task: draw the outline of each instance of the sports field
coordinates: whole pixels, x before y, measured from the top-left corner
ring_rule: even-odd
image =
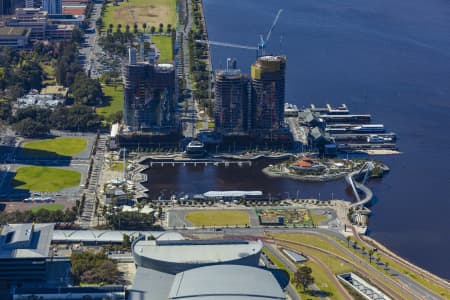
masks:
[[[79,153],[85,150],[87,145],[87,140],[83,138],[71,137],[59,137],[57,138],[49,139],[33,141],[24,144],[23,148],[29,151],[25,151],[27,155],[35,155],[39,156],[38,151],[52,152],[58,155],[71,156]]]
[[[48,210],[49,211],[53,211],[62,210],[64,209],[64,205],[60,204],[56,204],[52,203],[53,204],[45,204],[36,206],[32,208],[31,209],[32,212],[36,212],[42,209]]]
[[[166,30],[168,24],[172,24],[172,27],[175,28],[176,18],[176,0],[126,0],[118,3],[115,7],[113,1],[109,1],[106,7],[103,17],[103,23],[105,28],[109,28],[109,24],[113,24],[114,30],[118,24],[121,24],[124,29],[127,23],[132,30],[134,24],[138,24],[139,31],[143,31],[143,24],[146,23],[147,27],[146,31],[149,32],[151,27],[154,26],[158,32],[160,22],[164,25],[164,30]]]
[[[241,226],[250,224],[250,219],[249,215],[245,211],[237,210],[205,210],[203,211],[198,211],[190,212],[185,215],[185,219],[189,222],[194,226],[233,226],[237,225]]]
[[[34,166],[27,166],[18,168],[11,184],[15,188],[29,190],[35,192],[56,192],[66,188],[76,186],[80,184],[81,176],[80,172],[64,169],[48,167]]]

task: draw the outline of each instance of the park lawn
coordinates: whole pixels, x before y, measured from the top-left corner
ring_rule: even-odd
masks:
[[[87,146],[87,141],[85,138],[71,137],[56,137],[58,138],[39,140],[28,142],[23,145],[24,149],[29,150],[27,155],[31,155],[36,154],[37,151],[49,152],[53,152],[57,155],[70,156],[77,154],[85,150]],[[44,154],[41,156],[45,156]]]
[[[117,6],[113,6],[113,1],[108,1],[105,11],[102,18],[105,29],[109,28],[109,24],[113,24],[114,30],[118,24],[121,24],[123,29],[125,28],[127,23],[133,31],[134,24],[138,24],[139,31],[143,32],[143,24],[146,23],[147,27],[146,32],[150,32],[150,28],[154,26],[158,32],[160,23],[164,24],[164,31],[166,30],[167,24],[171,24],[173,29],[175,28],[176,22],[176,0],[129,0],[127,1],[119,2]]]
[[[42,209],[49,210],[47,211],[52,211],[63,210],[65,205],[59,204],[51,203],[53,204],[45,204],[36,206],[32,208],[31,207],[31,211],[35,213],[36,212]]]
[[[110,169],[110,170],[115,171],[123,172],[124,167],[124,163],[122,162],[115,162],[111,164]]]
[[[313,212],[315,211],[310,210],[309,211],[313,224],[317,226],[321,224],[323,222],[328,220],[328,219],[327,215],[317,214]]]
[[[107,121],[108,118],[121,111],[123,111],[123,85],[120,83],[116,83],[114,84],[106,84],[102,85],[103,94],[107,100],[107,105],[96,108],[96,114],[103,116]]]
[[[76,186],[80,184],[81,176],[81,172],[64,169],[48,167],[34,166],[27,166],[18,168],[11,184],[15,188],[29,190],[35,192],[56,192],[66,188]]]
[[[250,225],[250,218],[248,213],[243,211],[237,210],[206,210],[204,211],[198,211],[190,212],[185,215],[185,219],[190,222],[194,226],[221,226]]]
[[[160,56],[158,62],[159,63],[173,63],[173,54],[172,39],[170,36],[160,35],[153,35],[151,38],[152,43],[154,43],[159,50],[160,52]]]
[[[54,68],[50,62],[47,63],[40,63],[40,65],[43,70],[45,78],[47,79],[43,81],[44,86],[45,85],[55,85],[56,83],[55,72]]]

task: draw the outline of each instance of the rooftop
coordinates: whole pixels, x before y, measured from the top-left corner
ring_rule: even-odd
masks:
[[[217,241],[209,240],[157,241],[142,240],[136,243],[134,247],[134,252],[140,256],[144,256],[155,260],[176,263],[185,263],[204,264],[231,261],[241,259],[245,257],[259,253],[262,249],[262,243],[253,241]]]
[[[206,197],[235,197],[254,196],[261,196],[263,195],[262,191],[209,191],[203,194]]]
[[[273,275],[268,271],[262,268],[234,265],[216,265],[211,266],[196,268],[173,275],[153,270],[140,267],[137,269],[132,288],[130,290],[130,300],[152,300],[175,299],[190,299],[194,298],[200,300],[226,299],[235,300],[286,299],[286,298],[279,284]]]
[[[0,27],[0,35],[17,36],[24,36],[27,34],[28,30],[28,29],[21,27]]]
[[[66,97],[69,89],[59,85],[54,85],[52,86],[48,86],[42,89],[40,93],[43,94],[60,95],[64,97]]]
[[[52,238],[54,225],[52,224],[34,224],[28,223],[26,224],[13,224],[5,225],[0,236],[0,258],[17,258],[40,257],[47,257],[48,255]]]
[[[151,235],[158,239],[184,239],[180,234],[175,232],[153,231],[122,231],[100,230],[55,230],[53,234],[52,240],[62,242],[97,242],[104,243],[108,242],[121,243],[123,240],[123,235],[126,234],[132,238],[136,238],[141,235],[147,237]]]
[[[246,266],[230,265],[217,265],[191,269],[183,272],[176,275],[169,295],[169,299],[185,299],[192,298],[205,300],[208,299],[256,299],[285,299],[285,296],[274,276],[268,271],[260,268]]]

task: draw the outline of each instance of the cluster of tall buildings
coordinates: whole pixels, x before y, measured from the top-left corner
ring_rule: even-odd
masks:
[[[214,111],[215,127],[217,131],[224,135],[238,135],[242,134],[263,135],[283,128],[283,120],[285,97],[285,80],[286,56],[260,56],[257,60],[251,67],[251,73],[250,77],[239,70],[227,63],[227,69],[216,72],[215,83],[215,107]]]
[[[215,92],[214,111],[215,133],[222,137],[224,143],[242,141],[248,141],[247,136],[254,140],[276,140],[278,136],[283,139],[287,131],[284,122],[286,56],[260,56],[251,67],[251,75],[246,75],[236,68],[235,62],[228,60],[226,69],[217,71],[215,77]],[[123,68],[124,91],[124,116],[125,126],[129,132],[152,133],[172,133],[180,131],[177,114],[176,75],[174,66],[170,64],[158,64],[156,59],[151,58],[137,61],[136,49],[129,48],[129,61]],[[143,57],[142,52],[138,57]]]

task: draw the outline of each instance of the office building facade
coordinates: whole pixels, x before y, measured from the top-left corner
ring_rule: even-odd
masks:
[[[262,56],[257,59],[256,63],[251,66],[252,100],[252,107],[250,108],[252,112],[252,124],[253,130],[261,132],[275,130],[279,129],[283,127],[284,119],[285,89],[285,80],[286,56]]]
[[[247,76],[243,75],[239,70],[231,69],[233,70],[225,70],[216,72],[215,81],[215,105],[214,109],[215,127],[217,131],[223,134],[241,134],[247,132],[251,126],[250,122],[251,118],[249,114],[250,100],[249,94],[250,82]]]
[[[62,0],[43,0],[42,3],[42,9],[48,12],[48,14],[51,14],[58,15],[62,14]]]
[[[129,51],[129,61],[124,67],[123,71],[124,89],[124,117],[125,125],[132,131],[136,131],[160,133],[170,133],[176,131],[178,127],[176,111],[177,111],[176,92],[175,69],[172,64],[161,64],[146,62],[136,62],[136,50],[132,48]]]

